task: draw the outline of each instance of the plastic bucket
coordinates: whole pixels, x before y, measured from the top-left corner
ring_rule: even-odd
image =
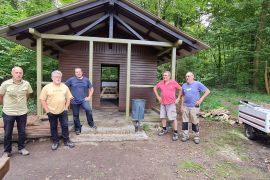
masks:
[[[144,119],[145,104],[145,100],[143,99],[132,99],[132,120],[136,121],[140,121]]]

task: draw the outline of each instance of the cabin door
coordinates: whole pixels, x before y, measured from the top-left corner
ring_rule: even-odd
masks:
[[[100,96],[100,100],[101,108],[118,108],[119,104],[119,79],[120,69],[120,65],[114,64],[101,64],[101,73]]]

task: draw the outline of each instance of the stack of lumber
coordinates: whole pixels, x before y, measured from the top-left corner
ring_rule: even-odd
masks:
[[[34,115],[28,115],[27,119],[26,132],[26,138],[37,138],[46,137],[50,137],[50,125],[47,116],[41,117]],[[3,141],[4,137],[4,126],[3,121],[4,120],[0,119],[0,141]],[[15,121],[13,132],[13,140],[17,140],[18,136],[17,125]],[[58,126],[58,131],[60,135],[61,133],[61,129],[59,124]]]

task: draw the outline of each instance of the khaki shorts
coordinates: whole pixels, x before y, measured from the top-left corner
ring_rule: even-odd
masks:
[[[185,107],[184,105],[183,109],[183,113],[182,116],[183,122],[190,122],[194,124],[198,124],[199,123],[199,119],[197,115],[199,113],[200,109],[201,108],[193,107]]]
[[[177,116],[176,110],[176,106],[173,102],[173,104],[164,105],[160,105],[160,117],[161,119],[168,118],[168,120],[176,120]]]

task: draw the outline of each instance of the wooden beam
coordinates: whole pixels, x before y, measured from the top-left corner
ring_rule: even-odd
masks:
[[[43,44],[42,42],[42,38],[38,38],[37,41],[37,64],[36,62],[37,66],[37,97],[39,97],[39,96],[41,92],[42,84],[41,86],[42,78],[42,72],[43,70],[42,65],[43,53],[42,51],[43,47],[42,49]],[[38,99],[40,98],[37,98],[37,113],[40,117],[43,113],[40,100]]]
[[[130,110],[130,83],[131,67],[131,43],[128,43],[127,48],[127,73],[126,88],[126,120],[130,119],[129,118]]]
[[[109,24],[109,38],[113,38],[113,32],[114,24],[114,20],[113,13],[110,13]]]
[[[8,31],[7,34],[8,36],[12,36],[19,33],[26,31],[30,28],[35,28],[51,22],[73,15],[77,13],[80,13],[86,10],[105,4],[109,2],[109,0],[100,0],[84,5],[85,6],[80,6],[76,8],[68,10],[60,14],[53,15],[48,17],[46,17],[40,20],[32,22],[23,26],[16,28],[13,30]]]
[[[180,40],[176,41],[173,45],[174,46],[167,49],[157,55],[159,57],[165,54],[166,54],[171,51],[173,47],[179,47],[181,44],[182,46],[182,40]]]
[[[152,88],[155,86],[153,85],[140,85],[130,84],[130,87],[141,88]]]
[[[90,41],[99,42],[116,43],[128,44],[129,43],[138,45],[153,46],[169,47],[173,46],[173,43],[167,42],[152,41],[148,41],[124,39],[105,38],[95,37],[81,36],[67,35],[63,35],[45,34],[41,34],[41,37],[44,39],[53,39],[64,40],[83,41]]]
[[[8,157],[1,157],[0,160],[0,179],[4,179],[4,177],[8,172],[10,168],[10,158]]]
[[[50,40],[49,40],[45,43],[53,47],[59,51],[64,53],[68,50],[66,50],[61,47],[56,43]]]
[[[176,70],[176,47],[173,47],[172,52],[172,61],[171,68],[172,74],[171,72],[172,78],[174,81],[175,79],[176,72],[175,74]]]
[[[88,26],[77,33],[74,35],[79,36],[80,36],[94,27],[103,21],[110,16],[108,15],[110,14],[107,14],[103,16]]]
[[[131,27],[120,18],[118,16],[114,15],[114,18],[118,21],[127,29],[139,39],[142,40],[143,40],[145,39],[141,36]]]
[[[33,35],[34,37],[39,38],[41,37],[41,35],[37,30],[33,28],[29,28],[29,33]]]
[[[94,44],[93,41],[89,41],[89,70],[88,75],[89,73],[89,79],[93,85],[93,61],[94,47],[93,48]],[[92,99],[91,97],[90,104],[92,107]]]

